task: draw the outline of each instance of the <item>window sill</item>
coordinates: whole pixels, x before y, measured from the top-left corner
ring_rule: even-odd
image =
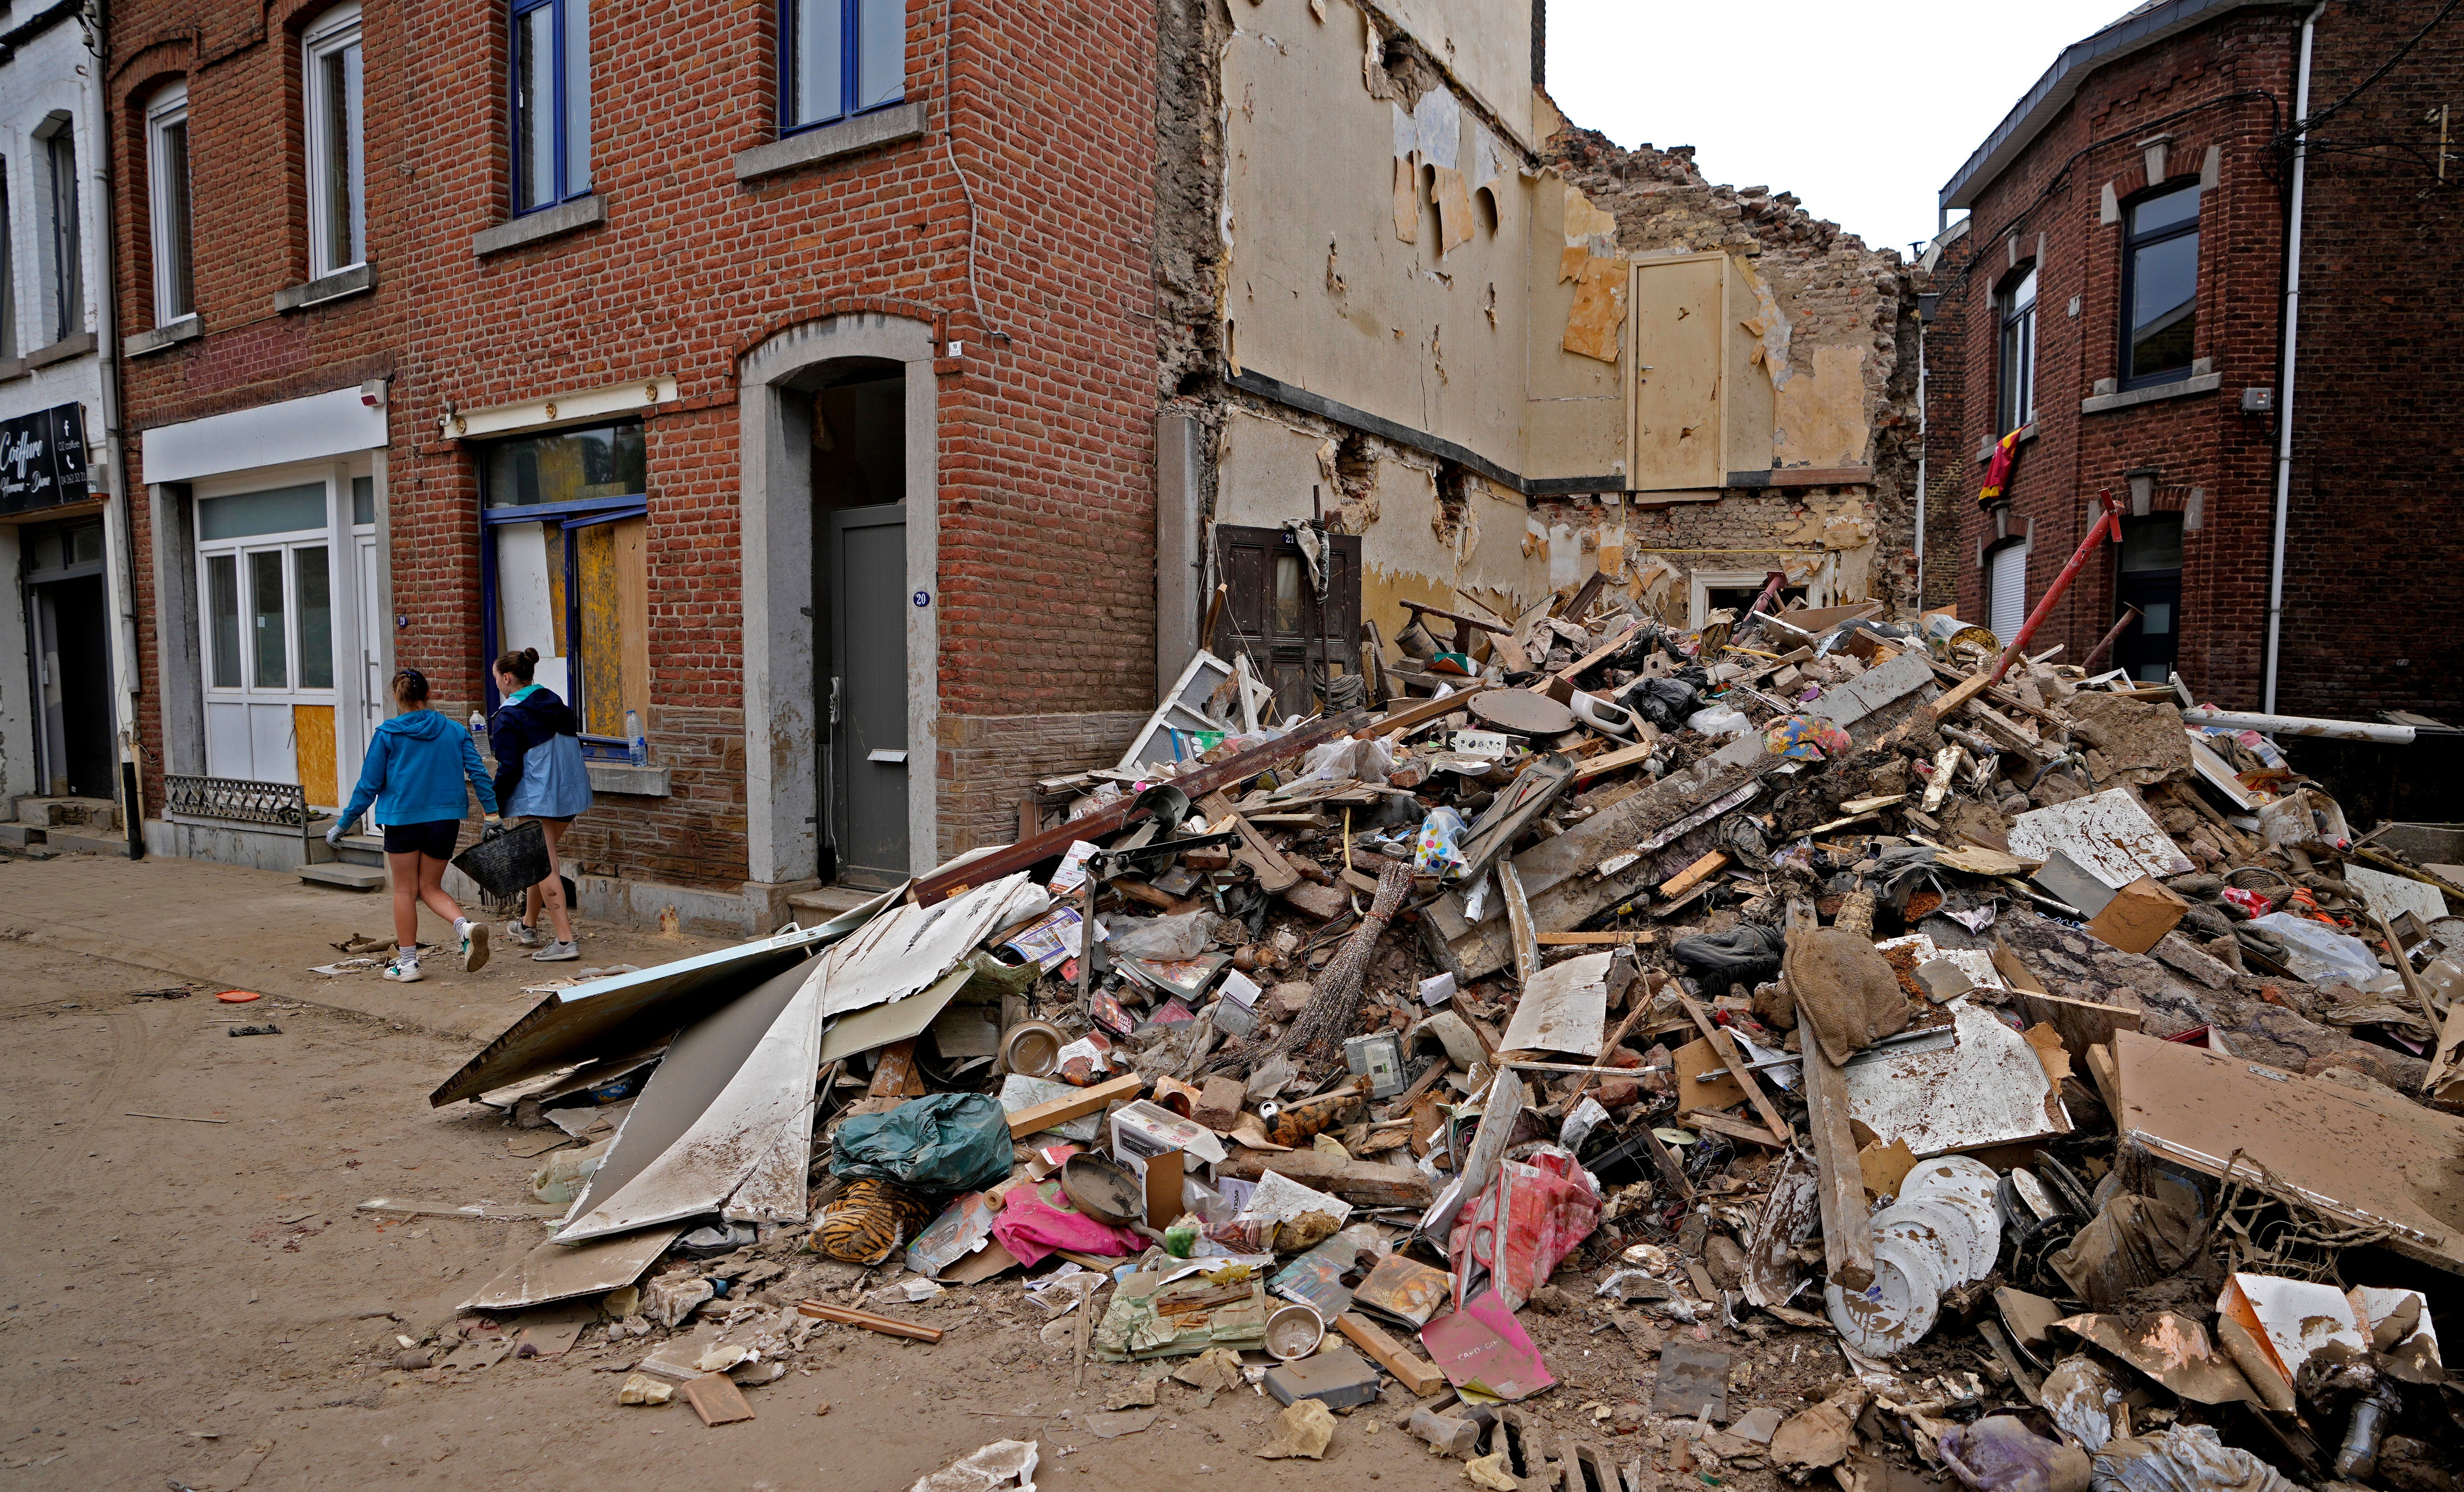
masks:
[[[23,360],[26,368],[33,369],[61,362],[94,352],[97,345],[97,339],[93,333],[79,333],[26,354]]]
[[[378,283],[373,264],[362,264],[301,283],[285,286],[276,291],[273,301],[278,314],[307,309],[371,292]]]
[[[2090,397],[2081,402],[2080,410],[2083,415],[2123,409],[2153,402],[2213,392],[2221,386],[2221,374],[2208,373],[2187,378],[2177,382]]]
[[[670,769],[656,766],[638,766],[626,762],[585,761],[586,774],[593,792],[630,796],[665,798],[671,796]]]
[[[2032,420],[2018,429],[2018,445],[2023,446],[2038,437],[2038,421]],[[1991,440],[1975,453],[1974,460],[1980,464],[1990,462],[1996,448],[1999,444],[2000,437]]]
[[[195,312],[168,323],[146,331],[131,333],[122,339],[121,350],[124,357],[142,357],[165,350],[179,343],[202,337],[202,319]]]
[[[31,371],[22,358],[10,358],[0,361],[0,382],[11,381],[27,376]]]
[[[918,100],[823,125],[737,154],[734,162],[736,178],[741,182],[921,137],[926,129],[926,107]]]
[[[482,230],[473,236],[473,256],[482,258],[605,222],[606,213],[605,197],[595,193],[555,207],[527,213]]]

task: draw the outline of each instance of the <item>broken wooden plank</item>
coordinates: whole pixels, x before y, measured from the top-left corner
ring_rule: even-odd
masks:
[[[1703,856],[1661,884],[1658,893],[1664,899],[1675,900],[1723,869],[1731,862],[1727,852],[1713,851]]]
[[[1262,890],[1277,895],[1298,884],[1302,877],[1259,828],[1243,816],[1228,811],[1228,804],[1219,796],[1209,801],[1210,832],[1237,832],[1242,840],[1234,857],[1253,872]],[[1214,810],[1215,804],[1222,804],[1225,811],[1218,815]]]
[[[1535,942],[1541,947],[1561,946],[1631,946],[1653,942],[1656,938],[1655,930],[1617,930],[1595,932],[1543,932],[1535,933]]]
[[[1681,993],[1678,998],[1694,1023],[1728,1066],[1729,1076],[1741,1086],[1769,1130],[1771,1143],[1783,1149],[1792,1142],[1793,1131],[1771,1104],[1743,1054],[1728,1032],[1712,1021],[1696,1001]]]
[[[979,886],[1064,855],[1071,843],[1081,840],[1098,841],[1123,827],[1139,812],[1134,798],[1126,797],[1114,804],[1025,840],[957,864],[945,865],[914,883],[909,894],[916,905],[931,906],[970,886]],[[1284,735],[1174,779],[1174,785],[1193,801],[1245,780],[1372,722],[1367,711],[1352,711],[1303,726]]]
[[[1570,683],[1583,672],[1625,647],[1642,625],[1639,620],[1629,622],[1625,627],[1599,647],[1585,655],[1553,674],[1545,676],[1529,687],[1529,691],[1547,694],[1553,684],[1562,680]]]
[[[1761,1127],[1714,1109],[1695,1109],[1681,1115],[1680,1122],[1696,1128],[1707,1130],[1737,1139],[1781,1150],[1787,1149],[1790,1142],[1778,1138]]]
[[[1519,874],[1510,861],[1501,861],[1496,869],[1505,906],[1518,979],[1528,986],[1540,970],[1540,961],[1529,902]]]
[[[1471,697],[1494,686],[1485,683],[1448,676],[1444,681],[1456,691],[1448,695],[1419,701],[1369,722],[1359,733],[1365,736],[1383,736],[1412,730],[1442,716],[1462,711]]]
[[[826,1302],[805,1300],[798,1304],[797,1311],[807,1317],[858,1327],[884,1334],[903,1337],[936,1345],[945,1333],[941,1328],[921,1326]]]
[[[1013,1138],[1023,1137],[1100,1110],[1115,1099],[1134,1099],[1145,1087],[1145,1080],[1134,1073],[1098,1084],[1067,1096],[1018,1110],[1007,1117]]]
[[[1659,748],[1656,730],[1654,739],[1612,750],[1584,761],[1577,769],[1576,782],[1585,782],[1609,773],[1639,765],[1649,758]],[[1653,729],[1646,724],[1645,729]]]
[[[1269,1171],[1360,1206],[1426,1208],[1435,1198],[1429,1176],[1415,1167],[1383,1164],[1310,1150],[1268,1153],[1235,1148],[1214,1170],[1217,1176],[1255,1182]]]
[[[1972,674],[1945,692],[1926,707],[1926,713],[1937,722],[1947,717],[1983,692],[1991,682],[1990,670]]]
[[[678,1388],[706,1427],[751,1420],[756,1417],[735,1383],[724,1374],[713,1372],[687,1380]]]
[[[1820,1185],[1819,1194],[1827,1278],[1847,1291],[1862,1291],[1873,1283],[1873,1240],[1857,1145],[1851,1126],[1845,1074],[1823,1054],[1820,1042],[1809,1042],[1801,1066]]]
[[[1336,1327],[1345,1336],[1417,1396],[1424,1397],[1438,1393],[1446,1384],[1443,1374],[1433,1365],[1408,1349],[1358,1312],[1345,1312],[1337,1318]]]

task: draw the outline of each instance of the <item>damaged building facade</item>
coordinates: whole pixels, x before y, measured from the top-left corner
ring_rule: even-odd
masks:
[[[477,30],[403,0],[297,0],[267,12],[142,0],[115,11],[107,68],[137,634],[132,685],[148,846],[373,885],[382,867],[367,838],[325,867],[320,816],[347,797],[397,669],[418,668],[457,720],[498,704],[487,660],[525,647],[578,714],[598,802],[563,844],[587,913],[759,930],[1022,832],[1041,779],[1113,764],[1198,648],[1250,656],[1295,712],[1398,644],[1417,605],[1516,620],[1595,579],[1680,625],[1749,602],[1774,571],[1807,605],[1911,595],[1915,303],[1903,267],[1769,190],[1709,185],[1684,150],[1623,149],[1566,124],[1542,88],[1538,8],[1228,0],[1056,14],[850,4],[828,37],[793,14],[619,13],[577,0],[527,0]]]
[[[2114,624],[2126,620],[2107,664],[2157,683],[2177,672],[2193,696],[2229,708],[2365,719],[2383,710],[2452,718],[2464,705],[2464,658],[2441,629],[2356,623],[2438,614],[2452,573],[2453,421],[2431,391],[2453,386],[2458,354],[2458,257],[2440,246],[2454,235],[2458,176],[2446,96],[2464,59],[2464,28],[2434,5],[2170,0],[2140,8],[2063,52],[1941,191],[1944,211],[1967,210],[1926,255],[1941,303],[1926,355],[1935,543],[1929,597],[2009,637],[2072,558],[2109,491],[2123,511],[2122,541],[2093,556],[2031,645],[2083,661]],[[2012,452],[1999,492],[1982,497],[1998,445]]]
[[[1916,300],[1897,254],[1872,251],[1779,193],[1709,185],[1684,150],[1623,149],[1563,120],[1542,86],[1539,21],[1441,1],[1232,0],[1188,8],[1167,22],[1159,270],[1166,316],[1158,478],[1159,671],[1166,683],[1200,641],[1220,657],[1248,651],[1293,703],[1412,624],[1415,605],[1510,622],[1597,577],[1673,625],[1700,626],[1712,609],[1748,606],[1775,570],[1808,605],[1913,599]]]

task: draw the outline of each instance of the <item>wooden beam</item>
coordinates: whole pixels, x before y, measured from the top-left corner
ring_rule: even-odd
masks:
[[[1115,1099],[1133,1099],[1144,1089],[1145,1080],[1133,1073],[1085,1088],[1069,1095],[1016,1111],[1007,1117],[1012,1137],[1021,1138],[1102,1109]]]
[[[1576,779],[1578,783],[1643,762],[1657,750],[1659,743],[1655,735],[1654,740],[1622,747],[1586,760],[1577,769]]]
[[[1599,647],[1551,675],[1547,675],[1528,688],[1530,692],[1546,694],[1554,681],[1562,680],[1570,683],[1582,672],[1622,648],[1641,626],[1641,622],[1629,622],[1626,627]]]
[[[1695,1000],[1680,992],[1678,997],[1693,1022],[1727,1065],[1729,1076],[1742,1086],[1770,1131],[1771,1142],[1783,1149],[1793,1141],[1793,1130],[1778,1113],[1728,1032],[1711,1020]]]
[[[1680,1122],[1735,1138],[1775,1149],[1786,1150],[1789,1142],[1778,1139],[1761,1128],[1717,1110],[1709,1109],[1697,1109],[1682,1114]]]
[[[1450,685],[1464,685],[1449,695],[1415,702],[1364,724],[1359,734],[1368,736],[1383,736],[1414,729],[1430,721],[1462,711],[1467,701],[1477,693],[1494,686],[1473,679],[1458,679],[1442,675]]]
[[[1936,723],[1947,718],[1984,691],[1990,683],[1990,669],[1971,675],[1944,693],[1925,708],[1927,716]]]
[[[804,1300],[797,1306],[798,1313],[811,1318],[859,1327],[885,1334],[904,1337],[928,1343],[938,1343],[944,1335],[944,1329],[921,1326],[826,1302]]]
[[[915,882],[909,893],[915,905],[931,906],[949,897],[958,887],[983,885],[1064,854],[1070,844],[1081,839],[1098,841],[1127,824],[1135,810],[1135,799],[1126,797],[1111,806],[959,865],[945,866]],[[1345,735],[1371,722],[1366,711],[1355,711],[1309,723],[1283,736],[1175,779],[1174,785],[1195,800],[1254,777],[1314,747]]]
[[[1674,901],[1729,865],[1729,857],[1726,852],[1714,851],[1690,864],[1659,887],[1658,893],[1664,899]]]
[[[1496,867],[1511,939],[1518,979],[1527,987],[1540,970],[1541,964],[1528,899],[1521,879],[1510,859],[1501,857]]]
[[[1848,1291],[1859,1291],[1871,1285],[1873,1279],[1873,1240],[1858,1151],[1850,1121],[1848,1097],[1843,1071],[1828,1060],[1818,1041],[1809,1041],[1802,1064],[1812,1136],[1819,1178],[1819,1202],[1828,1279]]]
[[[1358,1312],[1346,1312],[1337,1317],[1336,1326],[1345,1336],[1417,1396],[1425,1397],[1439,1392],[1446,1384],[1443,1374],[1433,1365],[1409,1350]]]
[[[1512,636],[1512,626],[1413,601],[1403,601],[1398,603],[1405,609],[1418,614],[1438,616],[1456,623],[1469,625],[1496,635]]]
[[[1214,1170],[1219,1176],[1256,1181],[1269,1171],[1365,1207],[1427,1207],[1435,1198],[1430,1178],[1416,1167],[1383,1164],[1299,1148],[1287,1152],[1265,1152],[1235,1148]]]

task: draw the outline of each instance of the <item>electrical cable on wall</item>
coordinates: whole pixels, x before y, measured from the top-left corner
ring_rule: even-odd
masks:
[[[961,187],[967,209],[968,235],[967,255],[967,277],[970,294],[979,323],[988,337],[1007,344],[1012,340],[1009,334],[998,328],[985,313],[978,283],[978,208],[969,179],[955,155],[955,99],[952,69],[957,0],[948,0],[945,9],[943,111],[944,115],[943,138],[945,156]]]

